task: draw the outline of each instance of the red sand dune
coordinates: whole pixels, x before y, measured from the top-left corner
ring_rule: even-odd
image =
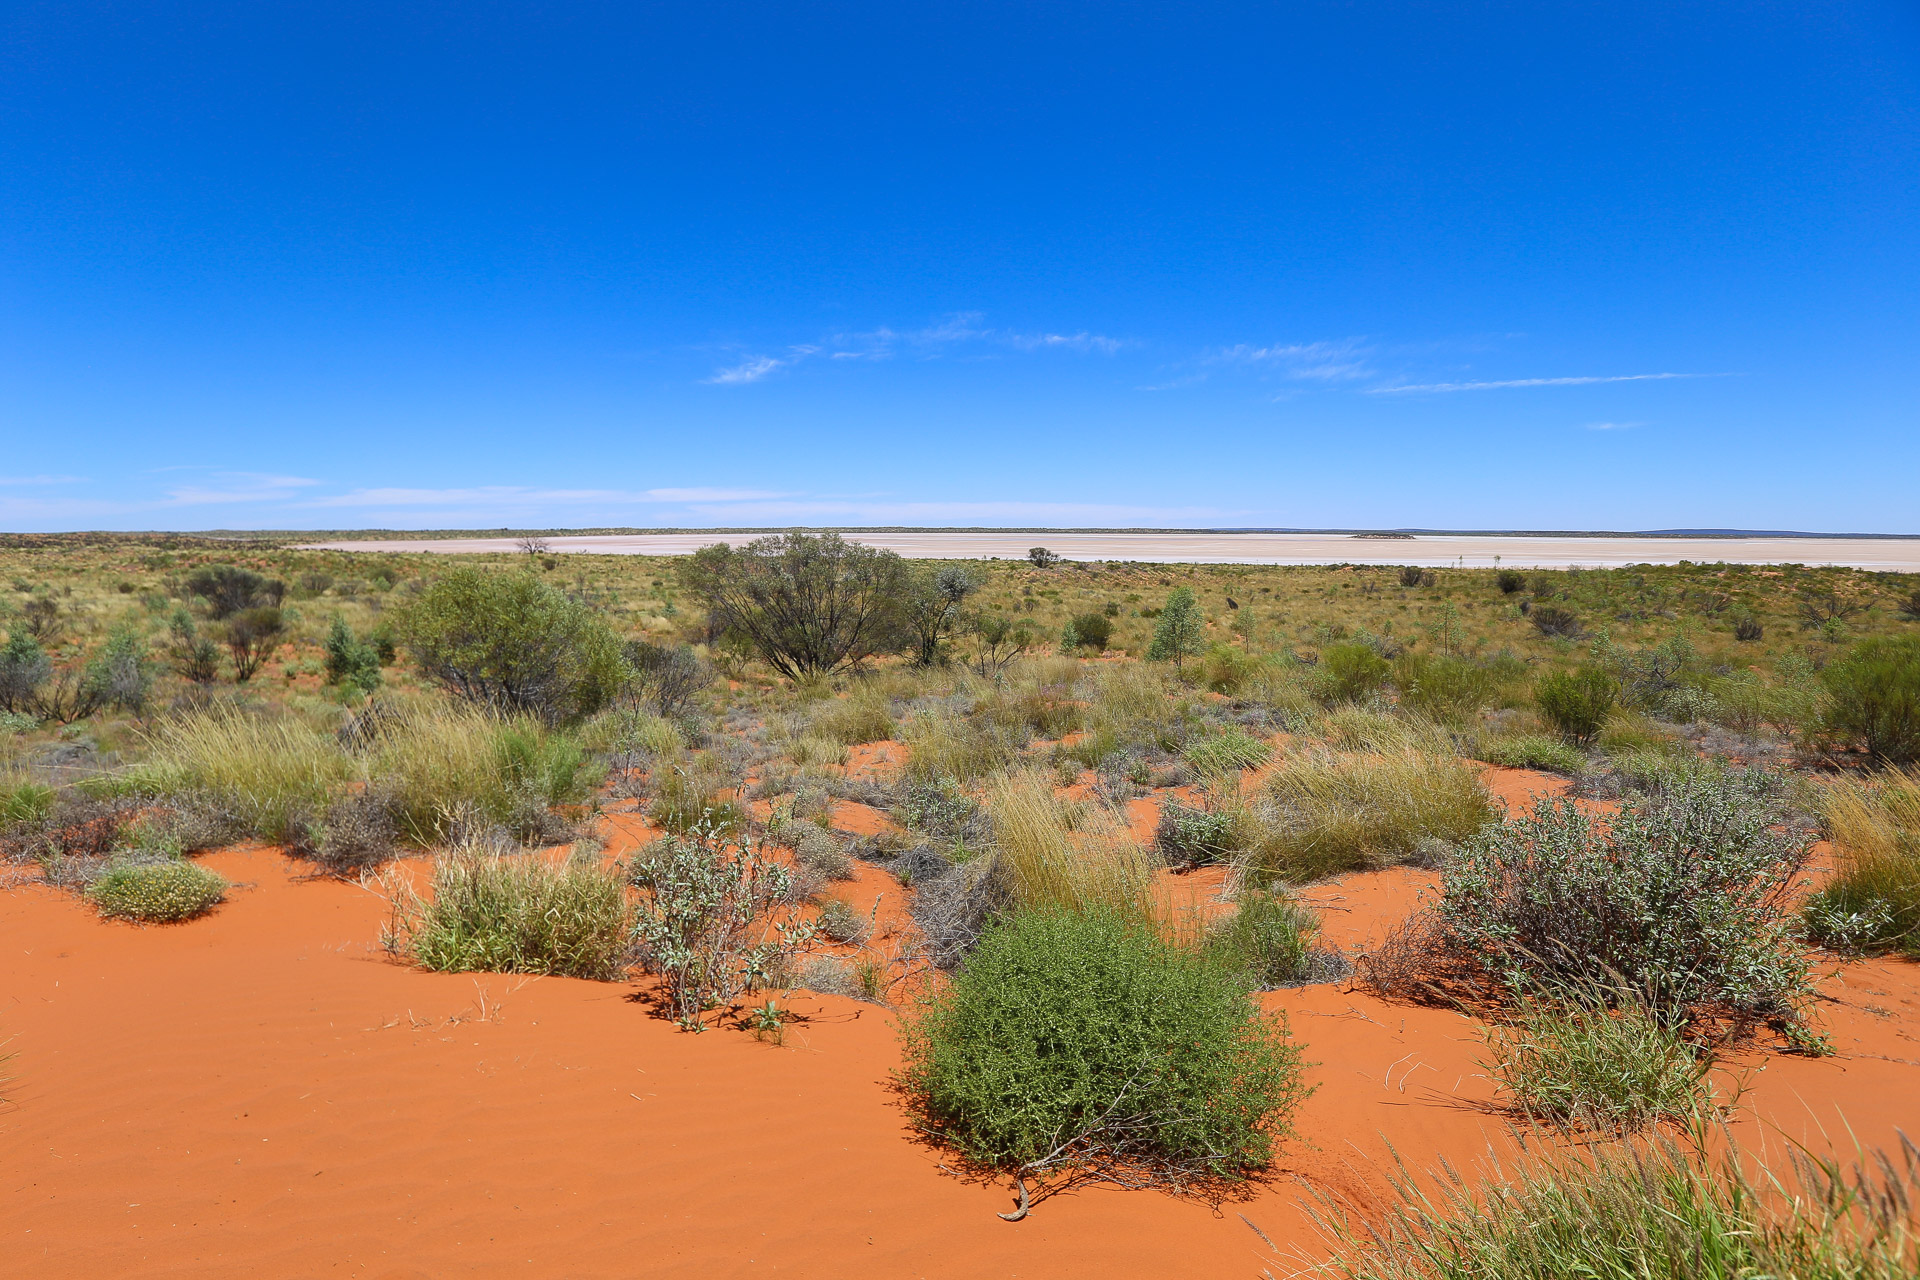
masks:
[[[886,1083],[897,1060],[893,1014],[872,1004],[802,996],[784,1047],[726,1029],[686,1036],[633,1001],[630,985],[419,973],[392,963],[374,947],[386,904],[360,887],[308,878],[273,849],[241,848],[207,856],[206,863],[245,886],[210,917],[177,927],[103,923],[80,900],[34,885],[0,895],[0,1033],[15,1056],[0,1115],[0,1254],[8,1277],[884,1276],[1209,1277],[1287,1273],[1294,1249],[1317,1245],[1297,1206],[1302,1178],[1360,1195],[1375,1187],[1388,1140],[1417,1168],[1443,1156],[1468,1167],[1500,1134],[1474,1024],[1454,1012],[1392,1004],[1334,985],[1278,993],[1318,1083],[1276,1170],[1245,1202],[1215,1209],[1164,1195],[1093,1188],[1047,1200],[1022,1224],[999,1221],[1009,1189],[944,1176],[939,1153],[913,1141]],[[1822,1060],[1751,1054],[1748,1101],[1786,1137],[1886,1143],[1920,1119],[1920,967],[1879,961],[1831,967],[1821,1011],[1840,1056]],[[1306,890],[1336,944],[1376,939],[1434,883],[1430,873],[1401,871],[1344,877]],[[869,867],[842,893],[858,904],[901,892],[884,872]],[[1496,776],[1515,801],[1548,783]],[[641,837],[645,824],[623,817],[621,843]],[[1184,878],[1202,896],[1219,888],[1203,874]],[[1243,1219],[1277,1242],[1280,1262]]]

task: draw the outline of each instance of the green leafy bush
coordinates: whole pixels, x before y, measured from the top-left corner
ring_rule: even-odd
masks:
[[[1441,722],[1452,724],[1470,723],[1483,708],[1493,704],[1507,678],[1496,668],[1464,657],[1449,655],[1418,655],[1409,653],[1396,662],[1394,676],[1400,688],[1399,704]]]
[[[1184,672],[1183,661],[1201,652],[1205,635],[1205,622],[1191,587],[1180,587],[1171,592],[1164,607],[1160,610],[1147,656],[1150,661],[1173,661],[1177,670]]]
[[[1083,646],[1097,653],[1105,650],[1111,640],[1112,628],[1111,620],[1101,612],[1089,612],[1074,616],[1065,626],[1062,636],[1062,648],[1068,650]]]
[[[372,646],[357,639],[344,619],[336,618],[331,623],[324,645],[326,674],[329,684],[350,686],[368,694],[378,687],[382,679],[379,655]]]
[[[574,857],[560,864],[532,855],[498,855],[472,846],[450,851],[435,860],[428,899],[394,886],[395,917],[386,941],[390,950],[425,968],[448,972],[489,971],[613,980],[620,975],[629,939],[631,913],[620,877],[588,858]]]
[[[125,862],[112,866],[91,884],[89,895],[103,915],[154,923],[167,923],[188,920],[207,911],[223,899],[228,882],[215,873],[182,859],[148,862]]]
[[[463,567],[451,571],[427,588],[404,612],[400,626],[408,648],[428,676],[461,698],[498,711],[529,714],[549,722],[567,722],[593,714],[619,690],[629,676],[618,643],[596,610],[539,580],[531,571],[502,572]]]
[[[1605,725],[1616,700],[1616,683],[1610,675],[1596,667],[1584,666],[1577,669],[1552,672],[1541,680],[1536,689],[1535,698],[1543,717],[1570,741],[1583,746],[1591,743]]]
[[[1185,1186],[1239,1178],[1268,1163],[1294,1109],[1306,1095],[1299,1054],[1277,1016],[1264,1014],[1249,998],[1246,977],[1220,957],[1170,943],[1138,916],[1038,908],[990,926],[958,975],[902,1033],[906,1062],[898,1076],[918,1126],[977,1164],[1027,1178],[1076,1175]]]
[[[1317,695],[1328,705],[1362,700],[1385,685],[1392,673],[1392,665],[1371,647],[1361,643],[1339,643],[1322,650],[1315,681]]]
[[[1829,701],[1820,725],[1825,734],[1840,741],[1861,743],[1875,758],[1898,765],[1920,760],[1920,637],[1905,636],[1897,638],[1873,638],[1857,644],[1843,660],[1830,664],[1821,675]]]

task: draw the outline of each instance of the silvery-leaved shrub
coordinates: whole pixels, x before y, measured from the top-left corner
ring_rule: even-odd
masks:
[[[1703,771],[1676,776],[1661,794],[1632,798],[1619,813],[1595,818],[1568,801],[1543,801],[1533,816],[1489,826],[1465,844],[1444,869],[1439,921],[1444,946],[1488,976],[1518,991],[1542,980],[1623,984],[1668,1018],[1796,1021],[1794,1012],[1807,989],[1809,966],[1798,940],[1791,899],[1810,852],[1810,840],[1785,815],[1761,772]]]

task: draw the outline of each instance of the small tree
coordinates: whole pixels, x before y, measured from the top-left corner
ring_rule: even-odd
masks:
[[[914,638],[916,661],[920,666],[930,666],[942,659],[942,642],[958,622],[964,602],[981,587],[980,579],[971,565],[949,564],[933,569],[922,569],[913,575],[902,609],[904,619]]]
[[[33,704],[40,689],[52,672],[52,661],[33,637],[23,630],[13,632],[4,648],[0,646],[0,710],[11,712],[26,712]]]
[[[269,605],[278,606],[285,594],[285,583],[275,579],[269,579],[244,567],[225,564],[203,565],[194,571],[186,579],[187,592],[204,599],[210,616],[217,620],[251,608]]]
[[[1043,546],[1037,546],[1030,549],[1028,553],[1028,558],[1033,567],[1040,569],[1050,569],[1061,562],[1062,556]]]
[[[169,620],[169,630],[172,642],[171,659],[175,669],[182,677],[199,684],[211,684],[217,679],[219,663],[219,649],[211,639],[199,634],[191,613],[183,606],[176,606]]]
[[[1829,697],[1820,728],[1832,739],[1863,744],[1872,755],[1885,763],[1904,764],[1920,759],[1920,636],[1869,639],[1855,646],[1845,659],[1830,665],[1820,675]]]
[[[268,605],[244,610],[230,618],[226,625],[226,642],[234,665],[236,683],[246,683],[268,661],[283,641],[286,629],[280,608]]]
[[[708,607],[718,632],[738,633],[776,672],[794,679],[838,673],[899,645],[902,639],[901,603],[909,591],[909,570],[898,554],[846,541],[838,535],[793,533],[757,539],[741,549],[718,543],[699,550],[679,567],[682,585]]]
[[[1185,586],[1174,589],[1161,611],[1147,656],[1153,661],[1172,661],[1183,677],[1183,659],[1200,653],[1204,642],[1204,621],[1191,588]]]
[[[574,720],[600,709],[629,676],[614,636],[594,609],[541,582],[531,571],[495,572],[463,567],[437,580],[402,614],[401,625],[404,640],[425,674],[457,695],[480,705],[532,714],[551,723]]]
[[[1105,650],[1111,638],[1112,630],[1111,620],[1101,612],[1090,612],[1077,615],[1069,621],[1063,629],[1061,644],[1064,651],[1084,647],[1098,653]]]
[[[1031,648],[1036,639],[1025,621],[1016,621],[1000,614],[982,613],[972,618],[971,629],[977,640],[973,665],[979,675],[997,680],[1003,675],[1007,667]]]
[[[104,647],[87,665],[85,679],[90,693],[100,704],[116,706],[137,715],[144,712],[154,679],[154,665],[149,656],[145,637],[128,624],[112,629]]]
[[[715,674],[712,666],[698,656],[692,647],[684,644],[672,647],[661,646],[642,640],[630,640],[622,651],[633,678],[628,690],[630,695],[653,706],[659,715],[672,718],[684,712],[695,697],[712,683]]]

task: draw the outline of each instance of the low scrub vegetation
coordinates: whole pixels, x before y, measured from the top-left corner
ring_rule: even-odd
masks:
[[[541,856],[498,853],[481,844],[451,850],[436,859],[425,898],[394,877],[387,882],[394,910],[385,941],[390,951],[424,968],[448,972],[487,971],[610,980],[619,976],[630,940],[631,912],[620,877],[589,856],[553,861]]]
[[[1805,912],[1809,933],[1818,941],[1844,951],[1873,951],[1899,948],[1920,956],[1920,770],[1892,771],[1874,784],[1835,786],[1824,796],[1823,815],[1834,845],[1835,869],[1832,879],[1809,903]]]
[[[1454,757],[1406,750],[1383,754],[1340,755],[1324,751],[1301,752],[1282,762],[1267,779],[1259,805],[1254,806],[1255,833],[1247,842],[1248,864],[1258,877],[1302,882],[1344,872],[1382,867],[1412,861],[1424,840],[1465,841],[1496,816],[1493,801],[1469,764]]]
[[[187,920],[206,912],[223,900],[229,883],[221,876],[186,860],[177,858],[157,861],[123,861],[108,868],[93,881],[87,894],[103,916],[147,923],[173,923]]]
[[[1211,955],[1245,975],[1253,985],[1264,989],[1335,980],[1346,975],[1350,967],[1344,956],[1318,943],[1320,928],[1316,914],[1285,894],[1250,888],[1237,895],[1235,910],[1209,931],[1204,944]]]
[[[1336,1250],[1326,1272],[1352,1280],[1545,1280],[1567,1276],[1631,1280],[1899,1280],[1920,1273],[1920,1154],[1907,1144],[1898,1160],[1864,1155],[1849,1166],[1794,1150],[1782,1171],[1771,1168],[1727,1134],[1699,1144],[1660,1137],[1623,1146],[1539,1150],[1474,1182],[1453,1174],[1426,1186],[1401,1167],[1386,1214],[1321,1197],[1319,1216]]]
[[[1268,1162],[1304,1094],[1300,1059],[1282,1024],[1249,1001],[1247,980],[1234,966],[1203,951],[1176,946],[1136,914],[1042,908],[1021,912],[990,928],[955,979],[902,1029],[906,1061],[898,1077],[920,1128],[979,1167],[1003,1171],[1019,1179],[1024,1214],[1029,1184],[1090,1179],[1188,1189],[1239,1179]]]

